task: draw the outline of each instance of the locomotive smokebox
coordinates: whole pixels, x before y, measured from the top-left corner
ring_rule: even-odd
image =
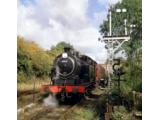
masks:
[[[73,59],[70,57],[68,56],[67,58],[67,53],[63,53],[61,58],[58,59],[57,64],[57,65],[59,69],[59,74],[63,76],[67,76],[73,73],[75,67],[75,63]]]

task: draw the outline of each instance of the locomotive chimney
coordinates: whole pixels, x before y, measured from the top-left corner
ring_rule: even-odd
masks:
[[[69,53],[71,52],[71,48],[69,47],[64,47],[64,52]]]

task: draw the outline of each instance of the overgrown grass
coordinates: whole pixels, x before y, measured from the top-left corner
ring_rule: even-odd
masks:
[[[98,117],[94,116],[96,115],[96,112],[91,109],[93,108],[79,108],[81,109],[77,109],[74,114],[74,118],[73,116],[74,120],[98,120]]]
[[[112,113],[112,116],[114,120],[131,120],[132,116],[132,113],[127,111],[125,108],[126,107],[121,106],[117,107],[119,106],[115,106],[114,109],[115,112]]]
[[[34,87],[34,82],[35,84],[35,90],[39,90],[41,86],[42,85],[51,83],[50,82],[50,78],[46,77],[45,78],[41,78],[31,77],[28,81],[28,79],[27,77],[25,82],[18,82],[17,85],[17,91],[19,91],[32,90]]]

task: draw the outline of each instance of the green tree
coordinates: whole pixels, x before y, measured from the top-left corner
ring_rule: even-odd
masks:
[[[131,24],[135,24],[136,26],[132,35],[132,41],[131,41],[126,45],[124,46],[126,51],[128,54],[132,51],[133,51],[138,48],[140,48],[142,44],[141,45],[142,35],[142,1],[140,0],[122,0],[122,2],[116,4],[110,8],[112,12],[112,35],[124,35],[124,19],[127,19],[127,25],[128,30],[130,30],[130,26]],[[102,24],[100,26],[100,33],[103,35],[108,35],[109,31],[109,23],[108,19],[106,20],[104,20]],[[126,13],[117,13],[115,12],[119,7],[121,9],[126,7],[127,11]],[[130,47],[131,45],[132,47],[132,48]]]
[[[27,41],[22,37],[18,36],[17,39],[17,67],[18,81],[23,81],[29,77],[34,76],[40,77],[49,75],[52,62],[52,58],[46,52],[46,51],[39,47],[35,42],[31,41]]]
[[[73,46],[68,43],[67,43],[63,41],[56,44],[58,45],[55,46],[51,46],[51,48],[48,52],[53,58],[53,59],[57,56],[63,52],[64,47],[71,47],[71,49],[74,49]]]
[[[17,69],[18,71],[16,72],[20,73],[24,73],[28,75],[30,75],[32,70],[31,60],[29,55],[26,50],[25,50],[27,46],[26,45],[25,41],[23,40],[25,39],[19,36],[17,38]]]

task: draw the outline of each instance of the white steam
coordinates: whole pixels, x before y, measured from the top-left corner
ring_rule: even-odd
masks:
[[[58,102],[55,97],[55,96],[50,94],[48,97],[43,100],[43,102],[44,106],[51,107],[57,107],[58,106]]]

